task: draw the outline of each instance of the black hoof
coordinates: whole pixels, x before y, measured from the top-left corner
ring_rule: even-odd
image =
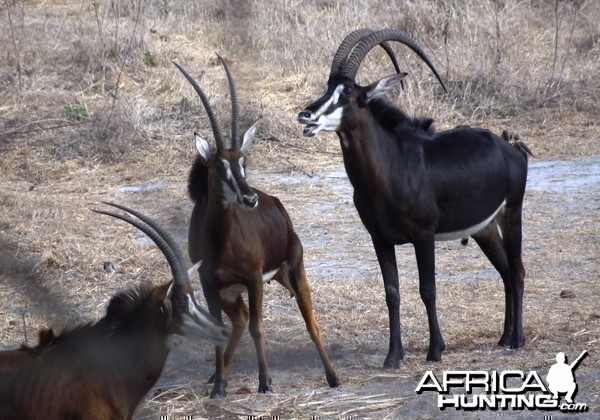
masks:
[[[401,354],[388,354],[388,355],[385,360],[383,366],[384,369],[396,369],[400,367],[400,362],[403,358],[403,353],[399,353]]]
[[[333,375],[328,375],[326,376],[328,384],[331,388],[333,388],[338,387],[342,385],[338,378],[335,374],[331,374]]]

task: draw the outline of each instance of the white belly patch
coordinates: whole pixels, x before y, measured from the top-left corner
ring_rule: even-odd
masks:
[[[238,284],[234,284],[224,289],[219,292],[221,299],[227,302],[232,303],[236,300],[239,295],[247,291],[246,285]],[[262,276],[263,283],[267,283],[271,281],[275,275],[279,270],[279,268],[263,273],[263,278]]]
[[[263,273],[263,283],[265,283],[270,282],[278,271],[279,271],[279,268],[275,269],[265,273]]]
[[[466,238],[476,233],[488,225],[497,215],[504,207],[507,201],[503,201],[499,208],[494,212],[487,218],[481,222],[477,224],[462,230],[451,232],[440,233],[435,235],[435,241],[444,241],[461,239]]]
[[[247,291],[246,286],[239,284],[235,284],[220,291],[220,295],[221,299],[227,302],[231,303],[235,302],[238,296],[243,293]]]

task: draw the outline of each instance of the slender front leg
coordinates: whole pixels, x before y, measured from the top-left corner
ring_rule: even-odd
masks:
[[[234,302],[222,302],[223,310],[230,319],[232,324],[232,333],[224,354],[224,377],[227,377],[233,356],[234,353],[241,338],[248,322],[248,315],[249,317],[248,309],[241,294],[239,295]]]
[[[259,382],[258,393],[272,393],[271,383],[272,379],[267,364],[264,340],[264,327],[262,319],[263,285],[262,277],[251,282],[248,286],[248,292],[249,312],[250,316],[249,323],[249,331],[254,342],[257,354],[259,373]]]
[[[389,321],[390,337],[388,354],[384,362],[384,368],[399,368],[399,360],[403,359],[404,354],[401,340],[400,317],[399,313],[400,299],[398,275],[394,245],[381,243],[373,239],[373,243],[382,273],[389,316]]]
[[[435,264],[435,250],[434,239],[433,234],[425,239],[414,243],[416,257],[419,275],[419,287],[420,295],[425,306],[427,314],[430,334],[430,342],[427,357],[427,361],[441,361],[442,357],[442,353],[445,348],[445,344],[442,337],[439,326],[437,317],[436,304]]]
[[[214,318],[220,322],[222,322],[221,302],[218,290],[214,286],[213,278],[208,271],[201,270],[200,272],[202,289],[208,306],[209,312]],[[213,389],[210,394],[211,398],[226,396],[226,390],[227,380],[225,372],[223,354],[223,346],[215,346],[215,374],[210,378],[209,382],[214,379],[214,384]]]

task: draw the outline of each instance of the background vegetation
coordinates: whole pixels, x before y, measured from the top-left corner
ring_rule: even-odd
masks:
[[[227,109],[222,72],[214,58],[217,51],[231,62],[241,93],[242,106],[249,120],[262,115],[261,132],[285,143],[299,140],[295,114],[321,91],[334,49],[346,33],[358,27],[396,27],[408,32],[423,46],[448,84],[449,94],[443,94],[428,70],[406,48],[396,47],[404,68],[410,73],[408,88],[399,95],[399,102],[408,112],[436,117],[439,127],[526,116],[535,121],[553,121],[598,114],[600,101],[600,30],[598,24],[600,5],[597,1],[531,0],[346,1],[194,1],[34,1],[4,0],[0,10],[0,43],[3,47],[0,65],[0,137],[4,148],[27,145],[35,149],[39,148],[59,159],[73,159],[83,162],[118,162],[145,159],[168,148],[175,154],[187,149],[191,128],[206,125],[191,90],[169,61],[178,60],[196,76],[218,106]],[[365,83],[390,73],[389,64],[374,51],[359,75]]]

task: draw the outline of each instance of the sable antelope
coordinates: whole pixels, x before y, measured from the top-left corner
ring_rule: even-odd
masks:
[[[366,35],[354,46],[346,47],[344,41],[338,48],[323,95],[298,114],[298,122],[304,125],[303,134],[307,138],[323,131],[336,131],[340,140],[344,163],[349,179],[354,188],[354,202],[363,223],[370,234],[383,277],[389,315],[390,343],[384,367],[397,367],[404,354],[401,341],[399,310],[400,297],[395,245],[410,243],[414,246],[419,274],[419,290],[427,312],[430,336],[427,360],[440,361],[445,346],[437,321],[434,261],[434,241],[472,237],[502,277],[505,290],[505,321],[499,345],[517,348],[524,345],[522,322],[522,303],[525,273],[521,258],[522,222],[522,208],[527,172],[527,159],[507,142],[487,130],[463,126],[436,133],[431,126],[432,121],[410,117],[381,98],[401,81],[406,73],[389,76],[367,86],[360,86],[354,81],[360,65],[371,48],[382,42],[391,41],[399,42],[411,48],[429,67],[445,90],[444,84],[433,65],[416,42],[401,31],[389,29]]]
[[[169,335],[176,334],[205,339],[215,344],[224,344],[229,336],[229,330],[197,305],[181,251],[169,235],[150,219],[123,206],[106,203],[124,210],[140,219],[105,211],[93,210],[126,221],[146,233],[157,245],[168,261],[173,277],[171,282],[155,287],[144,285],[118,294],[111,299],[105,316],[95,323],[79,326],[56,335],[52,330],[40,330],[38,346],[33,347],[23,346],[17,350],[0,352],[0,419],[31,418],[130,419],[140,401],[160,376],[169,352]]]
[[[216,369],[211,397],[226,396],[227,376],[234,352],[249,320],[249,331],[256,348],[259,372],[258,393],[272,392],[271,378],[266,359],[262,315],[263,285],[274,279],[284,286],[295,297],[309,333],[316,346],[324,367],[328,384],[336,388],[340,383],[327,354],[319,327],[312,311],[310,292],[304,269],[302,245],[282,204],[277,198],[249,186],[245,179],[246,152],[254,137],[256,123],[247,130],[241,139],[238,133],[238,106],[234,82],[224,58],[218,56],[227,76],[232,104],[231,131],[231,147],[226,149],[220,126],[202,89],[180,65],[174,63],[199,95],[210,121],[217,149],[212,150],[208,142],[196,134],[196,145],[199,155],[194,163],[189,177],[188,188],[191,199],[195,202],[189,229],[189,255],[192,261],[204,261],[199,270],[204,293],[211,315],[221,321],[223,311],[232,321],[232,335],[224,353],[222,346],[216,346]],[[248,291],[248,307],[241,293]]]

